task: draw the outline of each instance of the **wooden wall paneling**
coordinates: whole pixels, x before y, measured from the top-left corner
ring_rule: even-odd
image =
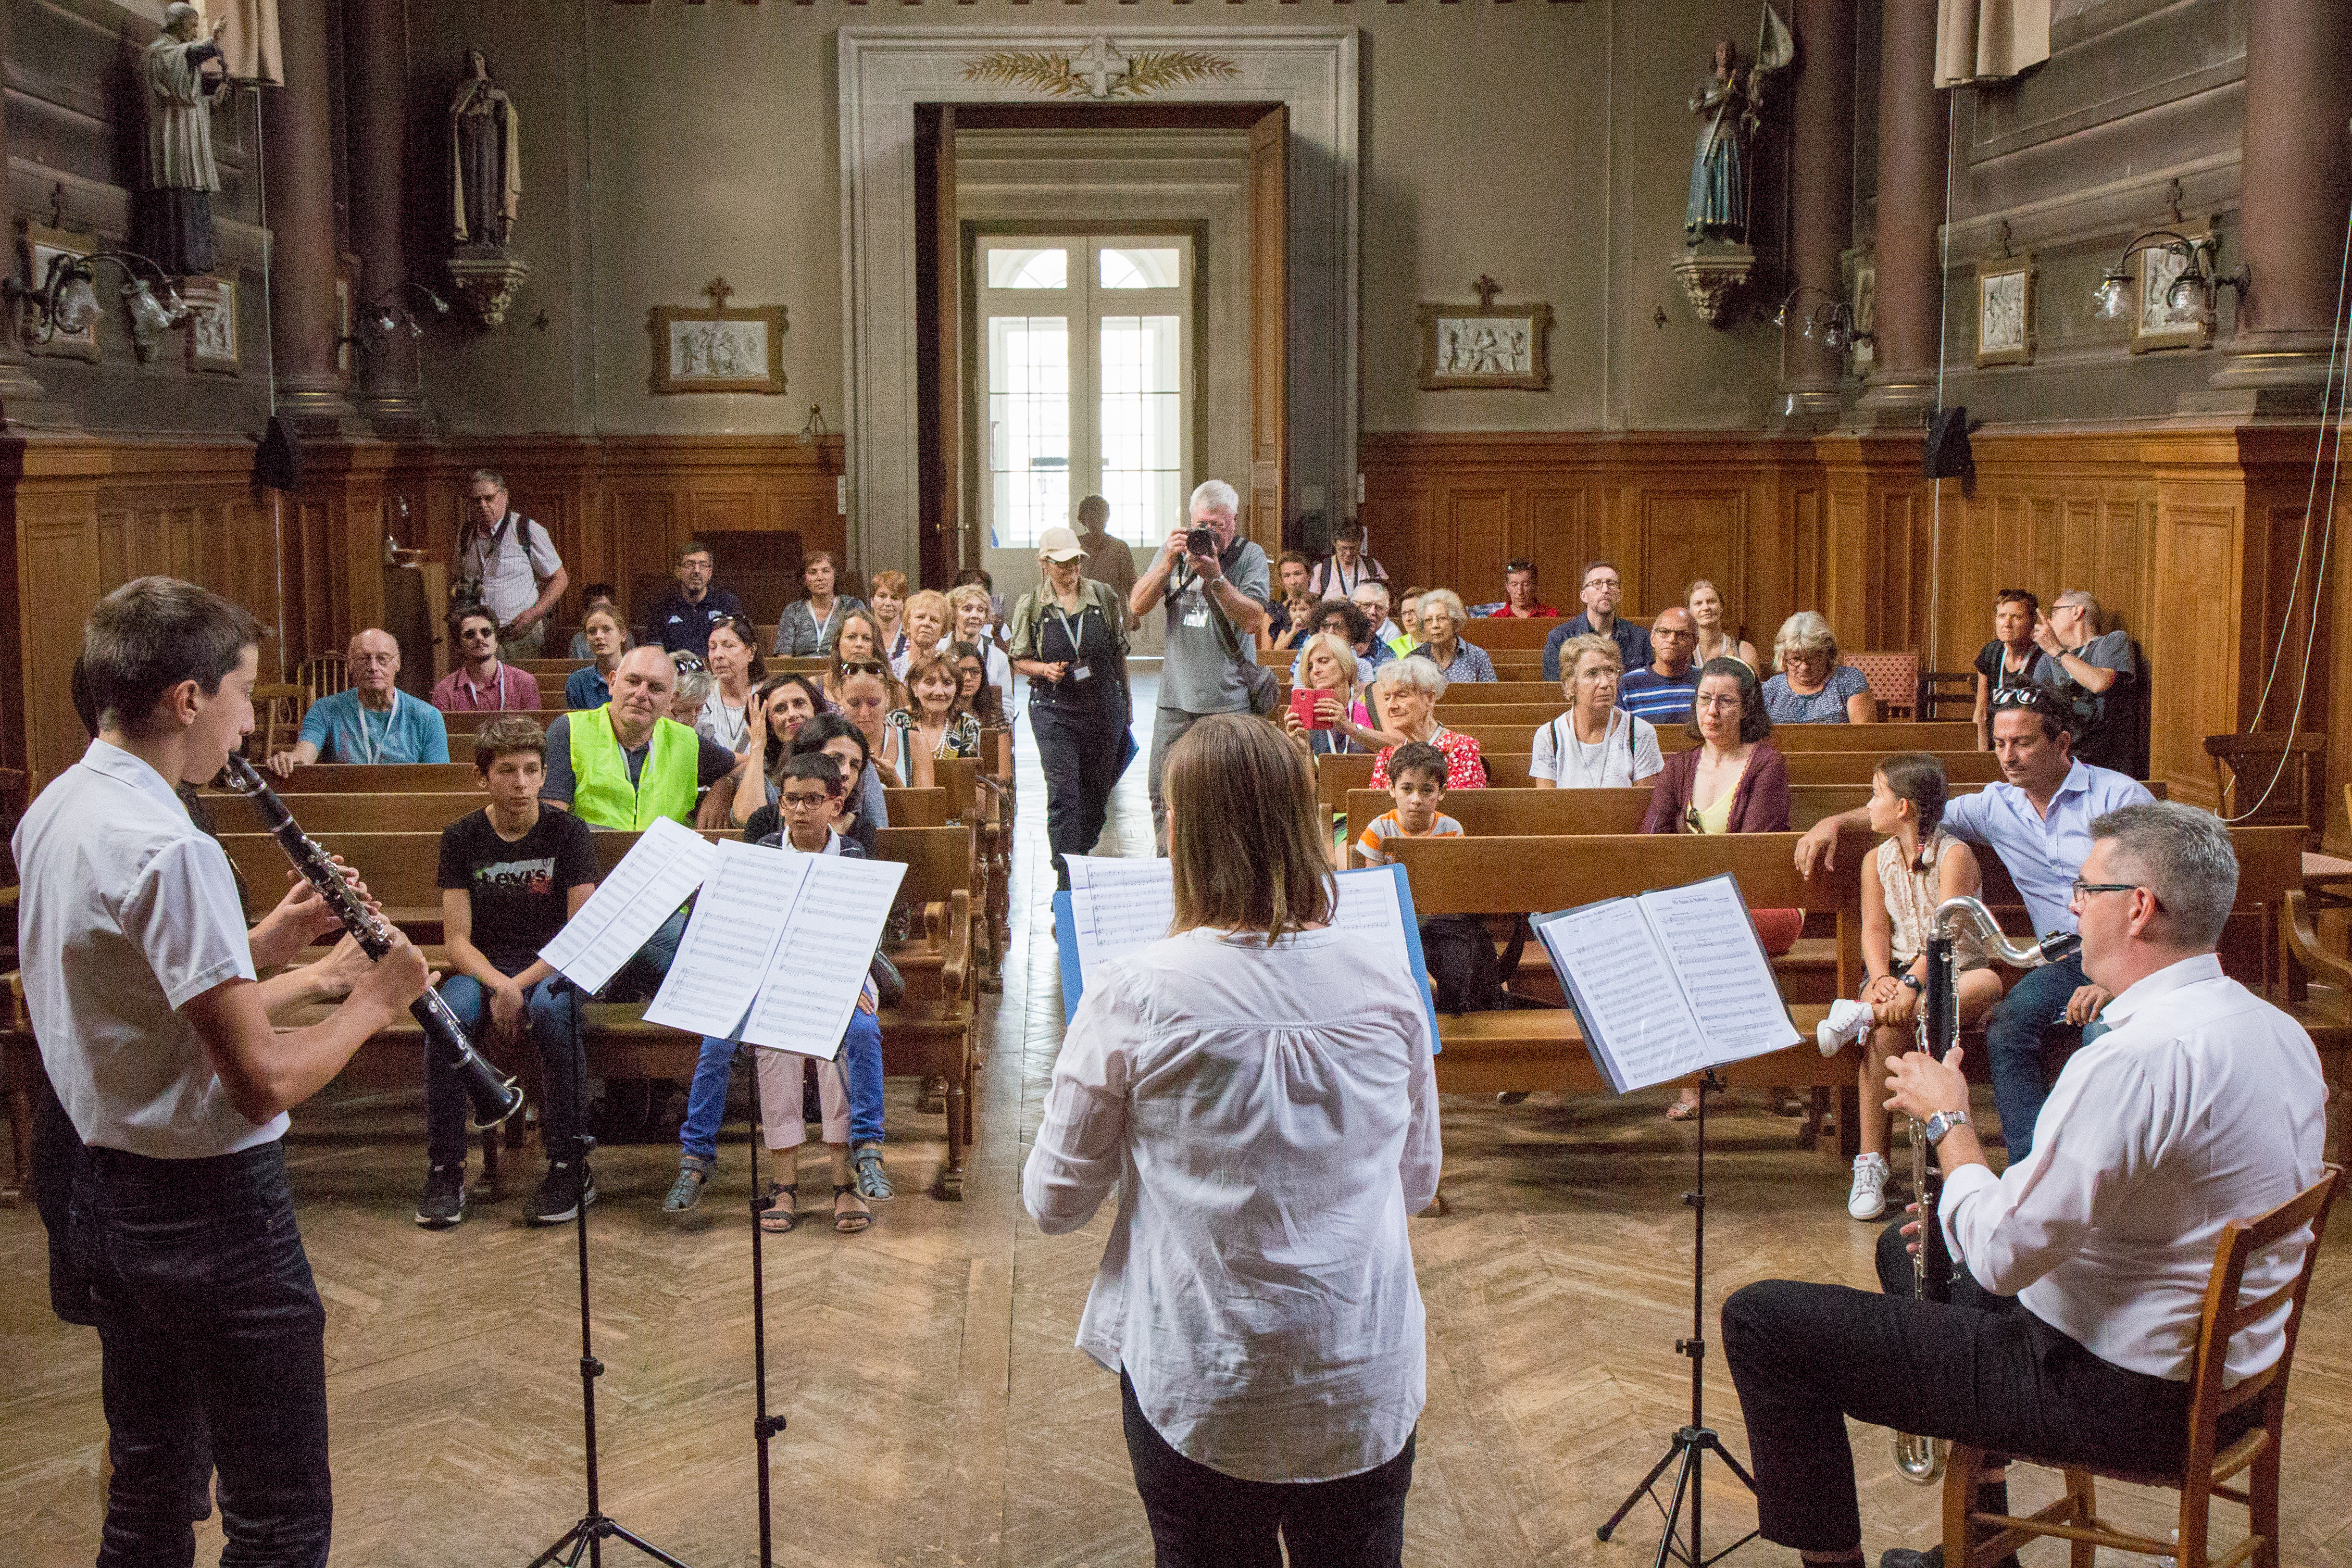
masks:
[[[1582,567],[1590,552],[1591,487],[1587,484],[1549,482],[1539,474],[1531,484],[1527,496],[1528,537],[1515,553],[1535,563],[1543,601],[1571,615],[1578,612]]]
[[[2239,728],[2248,661],[2244,605],[2263,591],[2246,579],[2262,568],[2247,547],[2244,479],[2231,436],[2193,434],[2144,442],[2143,457],[2156,473],[2156,517],[2151,614],[2140,638],[2151,666],[2151,774],[2168,782],[2177,798],[2210,806],[2219,803],[2210,763],[2202,750],[2203,737]]]
[[[1648,617],[1682,601],[1690,582],[1700,576],[1716,580],[1730,604],[1741,603],[1745,587],[1744,560],[1751,498],[1749,487],[1742,485],[1696,488],[1654,487],[1643,490],[1639,498],[1638,548],[1625,567],[1644,587],[1640,612]]]
[[[1499,596],[1502,562],[1507,558],[1513,498],[1508,486],[1488,476],[1480,476],[1481,482],[1449,490],[1444,509],[1447,522],[1432,587],[1444,586],[1454,589],[1467,603],[1484,602]],[[1486,591],[1488,583],[1496,585],[1493,594]]]
[[[11,597],[13,684],[4,701],[8,758],[31,771],[30,793],[74,760],[84,747],[84,734],[70,701],[70,667],[79,652],[79,637],[59,635],[61,625],[76,626],[104,591],[99,552],[99,488],[110,464],[105,444],[93,441],[13,443],[12,558],[18,593]]]

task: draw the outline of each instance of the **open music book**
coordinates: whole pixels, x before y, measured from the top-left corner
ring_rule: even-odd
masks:
[[[1054,894],[1066,1022],[1076,1011],[1089,975],[1103,965],[1166,937],[1174,916],[1171,862],[1165,859],[1069,856],[1072,891]],[[1366,962],[1402,967],[1414,977],[1423,994],[1432,1054],[1439,1049],[1436,1016],[1408,883],[1402,868],[1390,866],[1336,873],[1338,905],[1333,925],[1356,934],[1367,946]]]
[[[1733,876],[1725,873],[1682,886],[1592,904],[1530,919],[1576,1009],[1590,1053],[1618,1092],[1664,1083],[1726,1062],[1769,1053],[1801,1042]]]

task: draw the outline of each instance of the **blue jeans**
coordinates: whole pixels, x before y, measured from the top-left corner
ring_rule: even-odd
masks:
[[[541,1102],[538,1108],[542,1144],[551,1159],[570,1158],[582,1125],[585,1067],[578,988],[558,974],[525,988],[525,1025],[541,1066]],[[428,1048],[425,1063],[428,1161],[434,1166],[464,1165],[467,1149],[467,1124],[470,1104],[455,1070]],[[453,975],[440,985],[440,995],[478,1045],[488,1013],[488,991],[470,976]]]
[[[2042,1045],[2045,1033],[2053,1029],[2070,1029],[2063,1017],[2073,993],[2087,982],[2078,956],[2029,970],[2009,991],[1986,1022],[1988,1064],[2011,1166],[2021,1163],[2031,1152],[2037,1120],[2049,1090],[2042,1072]],[[2095,1020],[2082,1029],[2084,1044],[2108,1030],[2104,1021]]]
[[[102,1390],[115,1468],[98,1563],[103,1568],[180,1568],[194,1562],[189,1479],[207,1434],[216,1467],[226,1563],[318,1566],[327,1561],[331,1525],[321,1306],[297,1228],[280,1144],[273,1142],[235,1155],[198,1160],[155,1160],[99,1146],[89,1149],[75,1182],[69,1221],[72,1247],[87,1279],[102,1351]]]
[[[708,1163],[714,1162],[737,1044],[722,1038],[704,1036],[688,1094],[688,1109],[680,1132],[682,1155]],[[854,1010],[843,1040],[841,1059],[849,1089],[853,1145],[881,1142],[883,1135],[883,1083],[880,1034],[877,1019],[861,1009]],[[797,1108],[785,1108],[782,1113],[791,1114]]]

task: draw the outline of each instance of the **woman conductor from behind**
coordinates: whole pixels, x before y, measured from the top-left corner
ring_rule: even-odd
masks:
[[[1436,1090],[1420,991],[1332,925],[1335,894],[1308,759],[1272,726],[1245,714],[1205,716],[1171,748],[1164,779],[1175,912],[1171,936],[1096,972],[1066,1032],[1023,1185],[1026,1207],[1048,1234],[1079,1228],[1117,1186],[1118,1214],[1079,1325],[1078,1345],[1120,1376],[1126,1440],[1160,1566],[1279,1563],[1278,1537],[1294,1563],[1398,1564],[1425,1372],[1423,1309],[1415,1283],[1406,1221],[1435,1194],[1441,1159]]]

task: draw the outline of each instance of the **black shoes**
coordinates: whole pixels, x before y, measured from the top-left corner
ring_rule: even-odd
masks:
[[[415,1223],[422,1228],[437,1230],[450,1228],[460,1222],[464,1217],[466,1196],[463,1165],[430,1166],[425,1187],[415,1212]]]
[[[551,1161],[546,1174],[534,1197],[528,1222],[535,1226],[548,1226],[574,1220],[583,1206],[593,1205],[598,1196],[593,1172],[584,1159]]]

